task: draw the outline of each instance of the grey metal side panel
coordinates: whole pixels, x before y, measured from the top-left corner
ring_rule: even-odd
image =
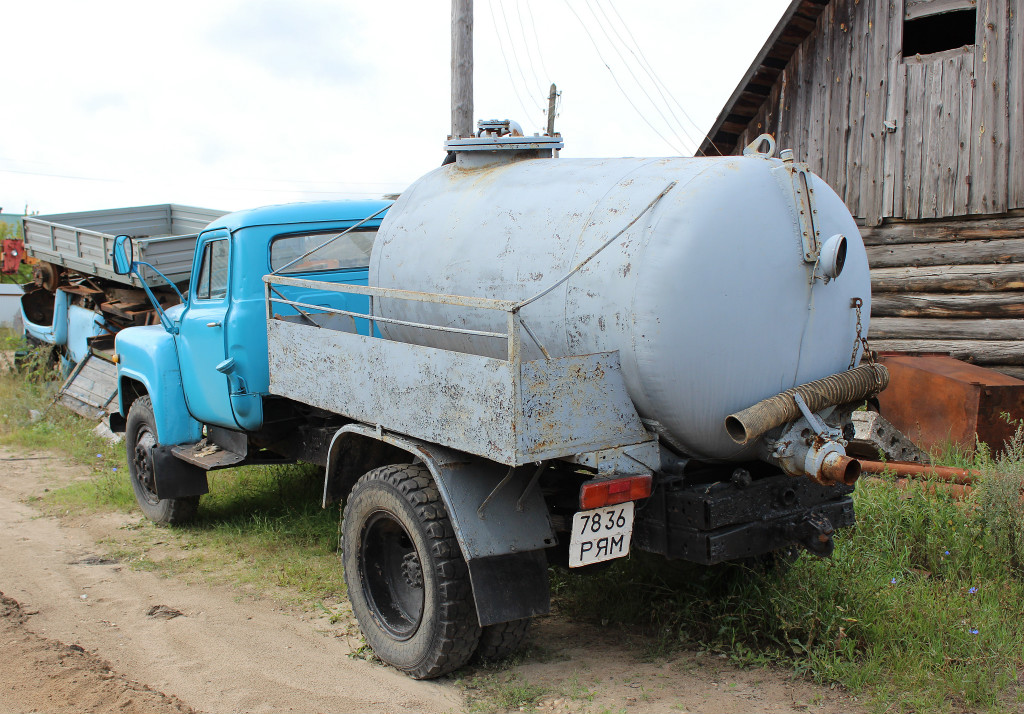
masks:
[[[170,227],[169,234],[177,236],[198,233],[215,220],[226,214],[224,211],[171,204],[170,209]]]
[[[136,259],[150,262],[175,282],[187,280],[190,273],[196,234],[210,222],[226,213],[221,211],[168,204],[27,217],[24,221],[26,250],[30,256],[85,273],[124,283],[139,284],[136,279],[114,274],[110,261],[113,237],[125,233],[136,239]],[[162,283],[161,278],[143,268],[146,281],[150,286]]]
[[[270,392],[393,431],[489,458],[504,464],[515,464],[514,387],[511,365],[503,360],[384,340],[270,319],[267,323]]]
[[[648,435],[628,397],[615,353],[602,353],[521,363],[521,375],[516,375],[514,363],[488,357],[368,337],[273,319],[267,321],[270,392],[392,431],[473,454],[510,466],[647,441]]]
[[[197,234],[147,239],[136,241],[136,260],[148,262],[162,272],[172,281],[176,283],[188,280],[191,274]],[[162,283],[159,277],[143,266],[141,272],[150,285]]]
[[[649,438],[626,391],[617,353],[604,352],[522,363],[520,387],[523,418],[518,434],[521,460],[541,460],[554,457],[641,442]]]
[[[117,366],[92,354],[86,357],[81,366],[62,387],[57,400],[73,411],[84,417],[97,420],[116,410],[118,406],[116,401],[117,389]]]

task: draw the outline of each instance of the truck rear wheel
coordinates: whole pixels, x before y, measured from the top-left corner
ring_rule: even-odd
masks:
[[[150,396],[144,396],[132,402],[126,422],[126,445],[129,475],[138,504],[145,515],[151,520],[159,524],[173,524],[185,522],[193,518],[197,512],[199,496],[171,499],[160,499],[156,493],[153,449],[159,444]]]
[[[480,635],[468,571],[444,505],[429,471],[422,465],[392,465],[372,470],[359,478],[347,500],[342,523],[342,553],[344,575],[352,608],[367,643],[382,660],[417,679],[439,677],[465,664],[475,652]]]
[[[483,627],[480,640],[474,658],[481,661],[492,661],[504,659],[521,649],[527,637],[532,618],[522,619]]]

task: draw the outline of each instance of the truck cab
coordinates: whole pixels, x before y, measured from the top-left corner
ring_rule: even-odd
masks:
[[[197,237],[188,290],[184,300],[161,315],[161,324],[120,331],[115,342],[118,377],[119,419],[112,419],[113,427],[128,427],[133,408],[146,417],[141,436],[128,428],[129,456],[136,468],[151,475],[142,479],[142,506],[165,501],[168,494],[205,490],[205,471],[212,463],[193,463],[199,470],[189,469],[187,448],[172,449],[203,444],[198,450],[214,448],[220,453],[215,467],[241,462],[247,455],[246,434],[258,434],[265,428],[269,382],[264,275],[272,273],[354,285],[366,285],[370,253],[382,211],[391,204],[386,201],[331,201],[265,207],[228,214],[210,223]],[[329,304],[333,307],[366,313],[369,301],[365,296],[300,289],[300,299]],[[281,312],[303,320],[301,307],[283,306]],[[353,329],[369,329],[366,321],[351,321]],[[153,468],[153,459],[164,461],[167,468]],[[168,520],[168,514],[156,513],[156,520]],[[306,255],[326,242],[327,246]]]

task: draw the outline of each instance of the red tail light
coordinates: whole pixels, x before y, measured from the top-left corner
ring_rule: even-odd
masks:
[[[580,493],[580,506],[583,511],[650,497],[653,477],[649,474],[642,475],[611,479],[600,479],[588,481],[582,485]]]

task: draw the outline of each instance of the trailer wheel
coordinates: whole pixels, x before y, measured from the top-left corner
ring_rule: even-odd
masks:
[[[152,450],[159,444],[150,396],[144,396],[132,402],[126,422],[126,445],[129,475],[138,504],[145,515],[151,520],[159,524],[174,524],[188,521],[195,516],[198,506],[199,496],[171,499],[161,499],[156,495],[154,463]]]
[[[446,510],[429,470],[421,465],[394,465],[371,470],[358,480],[347,499],[342,524],[342,558],[350,602],[367,643],[382,660],[417,679],[435,678],[465,665],[476,649],[480,634],[468,572]]]
[[[474,658],[481,661],[492,661],[504,659],[521,649],[527,637],[533,618],[522,619],[483,627],[480,640]]]

